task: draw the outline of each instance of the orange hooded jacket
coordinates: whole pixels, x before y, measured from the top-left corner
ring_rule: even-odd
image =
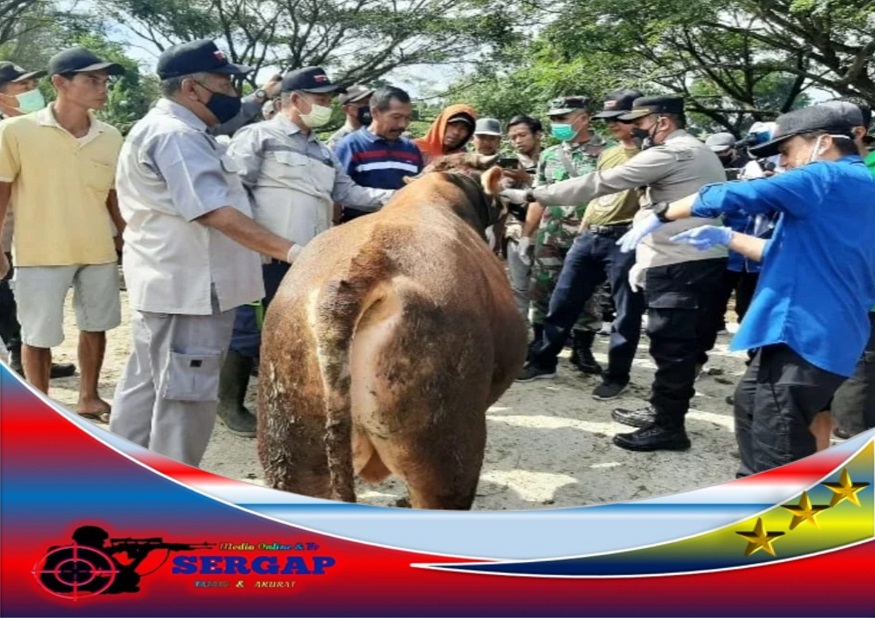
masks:
[[[463,148],[451,151],[445,149],[443,142],[446,133],[447,121],[453,116],[464,113],[471,117],[472,121],[476,121],[477,114],[473,107],[465,104],[456,104],[448,107],[443,110],[432,124],[424,137],[415,140],[416,144],[419,148],[427,162],[437,157],[457,152],[461,152]],[[473,133],[473,126],[469,138]]]

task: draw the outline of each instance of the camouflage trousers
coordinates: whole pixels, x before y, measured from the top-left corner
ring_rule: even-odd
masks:
[[[560,245],[549,243],[537,243],[534,250],[531,272],[530,291],[530,316],[532,324],[543,324],[549,309],[550,300],[553,293],[563,266],[565,258],[572,245]],[[605,302],[607,294],[606,288],[603,284],[593,294],[587,302],[581,314],[572,329],[576,331],[599,331],[602,326],[602,306]]]

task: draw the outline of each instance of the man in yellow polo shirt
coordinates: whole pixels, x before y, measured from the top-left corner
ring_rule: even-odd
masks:
[[[56,55],[49,61],[49,72],[58,100],[38,112],[7,120],[0,124],[0,226],[10,202],[14,203],[14,289],[22,331],[22,358],[26,379],[37,388],[47,394],[51,364],[51,348],[63,343],[63,307],[69,287],[74,287],[74,303],[79,331],[80,390],[77,411],[84,416],[105,421],[110,405],[100,398],[97,387],[105,349],[105,332],[120,324],[119,282],[111,221],[120,231],[125,227],[118,210],[113,189],[116,160],[123,141],[119,131],[95,118],[91,110],[103,108],[108,96],[107,86],[110,76],[124,73],[122,66],[105,61],[84,48],[72,48]],[[4,255],[0,264],[0,276],[10,268]]]

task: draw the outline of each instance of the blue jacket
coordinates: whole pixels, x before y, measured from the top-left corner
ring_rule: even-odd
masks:
[[[849,156],[833,162],[815,162],[770,178],[752,181],[711,185],[702,189],[692,209],[693,216],[713,217],[719,214],[743,211],[754,214],[777,211],[782,214],[764,251],[761,275],[750,307],[731,345],[733,351],[783,343],[818,368],[846,377],[852,375],[869,337],[869,311],[875,302],[875,180],[859,156]]]

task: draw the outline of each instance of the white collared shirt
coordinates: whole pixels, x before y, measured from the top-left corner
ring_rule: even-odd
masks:
[[[162,313],[207,315],[212,313],[211,290],[215,290],[220,310],[224,311],[263,298],[264,292],[259,256],[219,231],[201,224],[196,218],[228,205],[251,217],[252,213],[235,164],[222,145],[207,133],[207,126],[190,110],[167,99],[161,99],[149,113],[133,127],[122,148],[117,174],[117,188],[121,213],[127,224],[124,236],[124,271],[132,308],[141,311]]]

